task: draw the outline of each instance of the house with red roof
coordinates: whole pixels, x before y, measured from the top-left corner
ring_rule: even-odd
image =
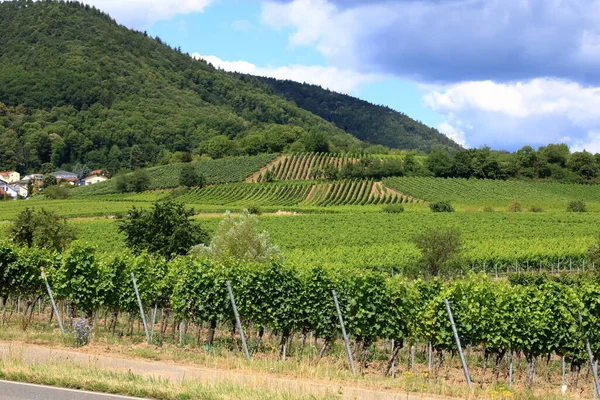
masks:
[[[14,171],[3,171],[1,172],[0,173],[0,179],[6,182],[7,183],[12,183],[16,182],[20,180],[20,175],[18,172]]]

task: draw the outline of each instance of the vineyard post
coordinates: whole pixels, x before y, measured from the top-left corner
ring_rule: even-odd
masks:
[[[332,290],[332,293],[336,309],[338,315],[342,333],[346,351],[353,375],[356,375],[356,373],[353,361],[352,354],[350,349],[348,337],[346,332],[342,314],[339,305],[337,297],[335,290]]]
[[[246,359],[250,361],[250,356],[248,350],[244,334],[243,328],[241,322],[236,305],[230,281],[226,280],[226,284],[234,313],[235,318],[242,342],[243,347]]]
[[[592,365],[592,369],[594,374],[597,376],[598,372],[598,361],[596,360]],[[594,390],[594,400],[596,400],[598,396],[600,391],[598,387],[595,387]]]
[[[155,301],[155,304],[152,315],[151,332],[150,338],[152,340],[154,333],[156,320],[157,308],[157,304]]]
[[[430,373],[432,369],[432,345],[431,341],[429,342],[428,343],[428,369]]]
[[[395,356],[392,360],[391,369],[391,374],[392,378],[395,378]],[[391,342],[391,351],[393,355],[393,353],[395,349],[395,339],[392,339]]]
[[[51,301],[52,307],[54,311],[61,333],[64,334],[64,330],[61,318],[57,307],[50,287],[45,274],[43,267],[39,269],[41,269],[41,278],[44,282],[49,296]]]
[[[137,300],[139,307],[142,320],[148,344],[152,343],[151,342],[150,334],[149,333],[147,324],[145,314],[141,300],[136,281],[134,273],[132,271],[131,276]]]
[[[586,348],[590,362],[592,367],[592,371],[594,380],[594,391],[595,395],[597,393],[599,388],[600,388],[599,383],[598,377],[597,370],[594,366],[594,359],[590,344],[587,335],[584,335]],[[582,325],[582,320],[581,313],[578,311],[580,326]]]
[[[456,328],[455,324],[451,310],[448,300],[444,297],[444,301],[453,332],[457,346],[459,354],[463,368],[465,378],[470,389],[472,389],[472,385],[468,370],[468,367],[465,360],[460,341]]]
[[[566,383],[565,366],[565,357],[564,354],[561,358],[561,365],[562,383],[561,390],[565,390]]]
[[[512,388],[513,376],[513,353],[511,349],[510,355],[509,374],[509,388]]]

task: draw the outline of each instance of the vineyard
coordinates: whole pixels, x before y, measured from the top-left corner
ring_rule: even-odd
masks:
[[[484,387],[502,383],[519,387],[533,387],[550,379],[561,357],[567,365],[570,391],[590,393],[591,376],[581,372],[589,362],[584,340],[589,339],[594,357],[600,356],[600,308],[596,305],[600,292],[596,271],[590,270],[576,275],[514,274],[508,279],[496,280],[484,274],[473,275],[447,283],[438,280],[409,282],[399,276],[353,268],[334,269],[315,266],[293,267],[275,263],[262,264],[216,263],[207,259],[183,257],[167,262],[144,253],[136,256],[125,253],[99,258],[91,247],[76,246],[63,255],[36,250],[20,249],[2,243],[0,250],[0,297],[8,300],[4,307],[18,307],[17,298],[24,310],[23,323],[24,330],[39,299],[44,299],[44,309],[51,313],[38,266],[43,265],[65,322],[80,312],[94,320],[94,315],[105,315],[105,329],[133,334],[135,320],[139,319],[139,308],[130,277],[134,272],[144,312],[152,316],[152,330],[164,340],[179,328],[196,332],[196,342],[200,342],[200,334],[206,335],[206,346],[219,346],[214,337],[229,337],[234,316],[226,285],[230,281],[244,330],[249,338],[253,357],[267,350],[260,343],[272,334],[280,338],[279,355],[301,359],[308,333],[320,342],[321,357],[339,340],[340,327],[331,292],[336,291],[346,330],[353,344],[352,357],[363,375],[375,366],[381,374],[388,375],[402,347],[412,350],[411,368],[430,372],[433,380],[445,380],[457,348],[444,303],[448,299],[463,348],[468,349],[472,380]],[[395,347],[384,350],[391,339]],[[490,360],[492,373],[485,375]],[[128,315],[127,319],[117,319],[120,314]],[[383,355],[385,363],[376,363]],[[514,364],[514,373],[507,374]]]
[[[265,154],[254,156],[234,157],[203,161],[193,163],[197,173],[205,178],[207,184],[215,184],[237,182],[241,182],[248,176],[274,159],[276,155]],[[179,186],[179,180],[181,169],[184,164],[179,163],[156,167],[146,169],[150,177],[149,190],[174,188]],[[88,197],[107,194],[116,193],[115,183],[112,179],[105,182],[79,188],[73,191],[73,197]]]
[[[274,207],[287,206],[320,206],[374,205],[408,202],[413,200],[407,196],[403,196],[385,187],[379,182],[371,180],[342,180],[329,183],[288,182],[262,183],[249,184],[245,183],[212,186],[199,189],[193,189],[178,198],[181,202],[193,204],[243,206],[254,204]]]
[[[267,166],[261,173],[251,176],[247,181],[254,182],[264,182],[268,174],[279,180],[308,180],[322,178],[324,169],[328,167],[339,170],[344,166],[350,163],[354,163],[358,161],[357,156],[346,154],[312,153],[295,153],[291,155],[280,157],[272,163]]]
[[[488,204],[505,206],[509,202],[515,200],[524,202],[529,204],[560,203],[564,208],[569,200],[582,200],[587,202],[596,203],[600,202],[600,191],[596,185],[569,184],[544,182],[531,182],[510,180],[506,181],[496,180],[486,180],[451,178],[409,177],[396,177],[384,179],[385,185],[398,191],[428,201],[449,201],[464,204]]]

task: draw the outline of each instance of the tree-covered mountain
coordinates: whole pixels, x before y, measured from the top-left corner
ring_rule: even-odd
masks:
[[[341,150],[363,145],[360,141],[319,117],[277,96],[264,86],[222,71],[167,46],[160,40],[118,25],[112,18],[92,7],[75,2],[19,1],[0,2],[0,169],[15,169],[26,172],[85,163],[88,167],[114,170],[124,167],[138,167],[188,158],[193,154],[206,154],[212,157],[263,152]]]
[[[384,106],[375,105],[351,96],[338,93],[314,85],[304,84],[287,80],[280,80],[269,78],[260,78],[276,93],[288,100],[294,101],[296,105],[321,117],[347,132],[364,141],[375,144],[380,144],[391,148],[406,149],[416,149],[428,152],[437,147],[444,148],[451,152],[461,149],[459,145],[438,131],[401,113]]]

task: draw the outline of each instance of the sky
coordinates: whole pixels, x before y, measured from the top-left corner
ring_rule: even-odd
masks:
[[[373,103],[388,106],[439,130],[466,147],[490,146],[494,149],[515,150],[526,145],[537,147],[550,143],[567,143],[573,151],[600,152],[600,0],[126,0],[86,0],[106,12],[123,25],[147,32],[197,58],[202,58],[223,69],[317,84],[332,90],[349,94]]]

